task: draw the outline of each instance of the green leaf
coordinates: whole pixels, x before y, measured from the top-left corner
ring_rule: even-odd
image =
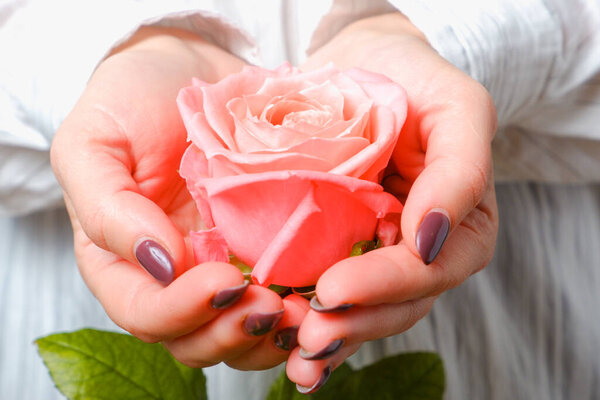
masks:
[[[339,400],[362,400],[366,399],[389,400],[442,400],[445,386],[445,379],[442,361],[437,354],[433,353],[420,352],[403,354],[383,359],[376,363],[354,372],[348,365],[344,364],[335,371],[328,382],[318,391],[311,395],[301,395],[295,390],[295,385],[285,377],[285,373],[276,380],[272,387],[267,400]]]
[[[442,400],[445,386],[445,379],[442,361],[437,354],[421,352],[419,353],[408,353],[386,358],[379,361],[356,372],[346,379],[343,384],[336,388],[336,396],[329,399],[338,398],[348,400],[356,400],[368,398],[374,398],[380,400]]]
[[[317,392],[311,395],[304,395],[299,393],[296,388],[296,384],[289,380],[284,370],[272,385],[266,400],[301,400],[314,399],[316,400],[333,398],[335,397],[322,397],[325,396],[330,396],[334,395],[332,388],[336,387],[340,383],[344,381],[353,372],[351,368],[347,363],[342,363],[332,374],[326,385]]]
[[[156,399],[173,400],[206,400],[206,381],[201,369],[188,368],[178,362],[159,344],[147,344],[129,335],[88,329],[84,329],[70,333],[60,333],[37,339],[38,350],[58,389],[70,400]]]

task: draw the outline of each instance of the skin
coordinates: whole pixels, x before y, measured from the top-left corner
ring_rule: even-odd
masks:
[[[211,83],[241,69],[244,62],[192,35],[173,29],[144,28],[98,67],[80,100],[57,132],[51,153],[53,167],[63,189],[75,236],[75,251],[82,277],[117,325],[148,342],[160,341],[181,361],[196,368],[224,362],[237,369],[265,369],[287,360],[288,377],[303,386],[312,386],[326,366],[337,367],[365,341],[402,333],[429,312],[436,297],[484,267],[492,257],[498,222],[492,172],[490,145],[497,125],[493,104],[485,89],[437,55],[418,30],[399,13],[365,19],[348,26],[307,60],[302,69],[317,68],[332,61],[342,69],[356,66],[385,74],[405,87],[409,100],[408,118],[384,181],[385,188],[405,202],[401,243],[336,263],[318,280],[317,297],[327,307],[350,303],[356,306],[338,314],[310,312],[306,300],[294,295],[283,300],[267,289],[251,286],[241,300],[225,310],[213,310],[208,303],[217,291],[242,284],[242,275],[235,267],[221,263],[206,263],[195,267],[186,234],[199,227],[199,216],[176,167],[187,144],[185,132],[174,101],[177,91],[188,84],[194,76]],[[451,220],[451,233],[434,262],[426,266],[419,257],[414,238],[424,216],[432,209],[442,210]],[[152,238],[168,250],[175,262],[177,279],[167,287],[158,283],[135,262],[134,245],[141,238]],[[326,360],[308,361],[299,357],[299,347],[288,353],[273,345],[273,336],[278,329],[300,324],[299,343],[306,351],[316,352],[340,337],[347,341],[340,351]],[[285,314],[275,330],[259,338],[244,333],[241,323],[250,312],[273,312],[284,309]]]
[[[456,286],[488,264],[493,254],[498,226],[498,219],[492,173],[491,144],[496,128],[496,116],[492,100],[482,86],[448,63],[433,50],[424,37],[402,14],[395,13],[362,20],[350,25],[310,57],[301,68],[309,70],[333,61],[341,69],[359,67],[384,74],[402,85],[407,91],[409,102],[408,116],[383,183],[387,190],[400,198],[405,203],[401,223],[402,239],[399,244],[370,252],[362,256],[343,260],[330,268],[320,278],[317,285],[317,297],[324,306],[333,307],[343,304],[355,304],[353,308],[340,313],[319,313],[311,310],[303,320],[298,338],[301,347],[309,352],[317,352],[336,339],[344,338],[345,344],[336,354],[325,360],[307,361],[300,357],[298,348],[292,352],[287,364],[287,373],[290,379],[303,386],[312,387],[326,366],[337,367],[364,342],[401,333],[411,327],[428,313],[437,297],[445,291]],[[450,218],[451,232],[437,258],[429,266],[423,263],[416,248],[415,237],[422,220],[431,209],[441,211]]]
[[[99,65],[78,102],[56,134],[51,151],[53,168],[64,190],[64,195],[73,227],[75,252],[81,275],[113,321],[137,337],[148,342],[161,342],[181,361],[190,366],[203,367],[224,361],[239,369],[265,369],[283,362],[289,354],[276,347],[273,340],[274,330],[263,336],[251,336],[243,328],[243,320],[253,312],[267,313],[286,310],[278,328],[299,324],[308,308],[305,300],[294,297],[284,300],[270,290],[256,286],[250,287],[240,301],[223,310],[214,310],[209,302],[217,291],[243,284],[241,271],[229,264],[212,262],[194,267],[191,247],[186,238],[190,230],[199,228],[201,223],[196,207],[177,171],[183,152],[187,146],[186,133],[175,102],[179,89],[190,84],[192,77],[214,82],[241,69],[245,63],[235,57],[189,33],[175,29],[143,28],[130,40]],[[138,265],[134,255],[135,243],[141,238],[151,238],[167,249],[174,260],[177,278],[168,286],[162,285]]]

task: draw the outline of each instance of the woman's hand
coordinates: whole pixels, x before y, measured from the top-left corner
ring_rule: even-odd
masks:
[[[213,262],[195,266],[187,238],[189,231],[201,228],[199,215],[178,171],[181,156],[187,146],[186,133],[175,102],[179,89],[190,84],[193,76],[212,83],[242,68],[243,61],[185,31],[159,28],[142,28],[131,40],[118,49],[97,68],[84,93],[57,133],[51,151],[53,167],[62,187],[74,230],[75,251],[82,277],[113,321],[142,340],[153,342],[160,341],[181,361],[192,366],[205,366],[224,361],[239,369],[266,369],[285,360],[290,352],[281,345],[286,339],[276,334],[281,328],[298,325],[309,307],[304,299],[293,297],[283,300],[273,292],[262,287],[245,285],[241,271],[229,264]],[[276,346],[275,338],[283,349]]]
[[[437,296],[462,282],[472,274],[482,269],[491,259],[496,239],[498,220],[492,172],[491,143],[496,127],[496,118],[493,103],[483,87],[441,58],[429,45],[421,33],[402,14],[389,14],[359,21],[348,27],[308,59],[302,69],[313,69],[330,62],[341,68],[359,67],[386,75],[402,85],[407,91],[409,103],[407,120],[383,183],[385,188],[405,202],[401,223],[402,239],[398,245],[375,250],[359,257],[348,258],[334,265],[322,275],[317,285],[317,297],[319,301],[307,315],[301,325],[298,338],[301,347],[291,353],[287,366],[288,377],[300,385],[300,391],[316,390],[326,379],[330,371],[358,349],[363,342],[393,335],[405,331],[427,314]]]

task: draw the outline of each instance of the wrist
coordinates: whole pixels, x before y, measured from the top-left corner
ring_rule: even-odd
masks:
[[[368,17],[357,21],[349,25],[340,32],[340,35],[363,35],[367,34],[383,36],[387,35],[411,37],[417,39],[427,42],[425,35],[403,14],[398,11],[393,13],[385,14],[372,17]]]
[[[213,44],[205,40],[200,36],[189,31],[177,28],[144,26],[132,35],[130,39],[117,47],[109,54],[106,61],[111,58],[127,57],[131,55],[150,54],[164,57],[165,62],[187,63],[196,71],[195,75],[205,81],[210,82],[215,82],[234,72],[238,71],[246,64],[242,60]]]
[[[307,59],[302,68],[306,70],[314,69],[333,61],[338,68],[345,69],[356,67],[382,73],[386,75],[390,75],[389,67],[394,68],[390,63],[402,61],[400,53],[390,52],[390,49],[420,48],[431,52],[432,49],[422,32],[417,29],[402,13],[391,13],[362,19],[347,26],[343,29],[326,44],[315,52]]]

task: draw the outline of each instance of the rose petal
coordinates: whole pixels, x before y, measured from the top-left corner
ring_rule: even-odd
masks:
[[[180,167],[180,174],[186,181],[187,188],[195,202],[201,218],[206,227],[213,228],[214,226],[210,207],[207,201],[207,197],[205,187],[197,184],[209,176],[208,171],[208,162],[203,152],[192,144],[184,153]]]
[[[320,249],[326,242],[336,243],[344,248],[323,259],[328,262],[310,267],[313,272],[330,266],[329,261],[343,252],[346,257],[355,241],[373,238],[378,218],[383,218],[390,213],[400,213],[402,208],[398,200],[377,184],[353,178],[312,171],[277,171],[225,177],[217,179],[207,178],[197,184],[205,188],[214,221],[225,238],[229,248],[241,260],[249,265],[256,265],[268,248],[276,241],[258,271],[262,274],[257,278],[262,282],[267,282],[271,273],[260,272],[269,269],[267,259],[285,260],[277,263],[278,268],[287,263],[298,267],[297,261],[289,260],[286,255],[291,253],[281,247],[287,231],[296,231],[295,236],[313,236],[312,247],[307,254],[323,256]],[[308,222],[306,226],[291,217],[295,212],[299,215],[313,215],[315,210],[305,204],[302,209],[296,210],[314,186],[317,205],[323,212],[323,217]],[[302,247],[301,238],[293,247]],[[316,231],[312,230],[311,226],[320,226]],[[329,254],[331,249],[322,251]],[[303,259],[306,264],[311,260]],[[320,231],[318,238],[315,233]]]
[[[379,175],[386,167],[400,132],[396,130],[394,114],[389,109],[382,107],[373,107],[370,117],[370,125],[371,135],[376,139],[362,151],[330,171],[333,173],[356,177],[369,181],[378,182],[380,179]]]
[[[199,264],[210,261],[227,262],[229,261],[229,253],[225,239],[217,228],[212,228],[212,229],[194,232],[190,232],[190,236],[193,250],[195,263]]]
[[[307,112],[318,112],[328,114],[328,119],[332,120],[333,114],[332,109],[327,106],[323,106],[314,100],[307,98],[300,94],[295,94],[293,95],[289,95],[282,98],[273,99],[267,106],[260,117],[262,121],[267,122],[275,126],[279,126],[284,125],[286,117],[291,114]]]
[[[344,119],[348,120],[356,117],[357,113],[362,114],[362,107],[365,103],[370,106],[373,102],[358,83],[354,81],[344,73],[340,72],[331,78],[332,83],[336,86],[344,98],[344,102],[343,113]]]
[[[198,87],[194,86],[190,86],[180,90],[176,100],[178,107],[183,119],[184,123],[189,120],[200,110],[202,110],[203,100],[203,93]]]
[[[369,145],[369,141],[361,137],[333,138],[322,138],[316,137],[285,150],[277,150],[278,153],[282,151],[303,154],[307,154],[316,158],[325,160],[333,167],[344,162],[364,149]],[[276,153],[274,152],[263,151],[259,153]]]
[[[315,170],[326,171],[343,162],[369,144],[368,139],[363,138],[362,132],[366,129],[369,117],[367,105],[365,105],[365,112],[361,117],[348,121],[340,121],[330,126],[316,132],[310,137],[284,127],[274,127],[269,124],[251,119],[240,120],[235,116],[236,128],[236,139],[240,148],[251,154],[296,153],[306,154],[312,158],[322,159],[322,167]],[[218,151],[223,155],[233,160],[234,154],[227,151]],[[314,169],[302,164],[297,164],[289,169],[298,169],[298,165],[302,165],[302,169]],[[235,162],[239,165],[246,164],[242,158],[237,157]],[[247,154],[243,157],[248,157],[247,162],[252,158]],[[363,143],[359,149],[357,143]],[[331,168],[325,168],[327,164]]]
[[[343,112],[345,98],[344,97],[338,88],[329,80],[318,85],[301,90],[300,94],[319,103],[321,106],[325,106],[331,109],[332,113],[332,120],[335,121],[344,119]]]
[[[388,83],[395,83],[390,78],[384,75],[370,71],[355,67],[348,69],[343,72],[348,76],[354,81],[359,82]]]
[[[221,141],[219,137],[214,132],[207,122],[206,115],[200,112],[196,112],[191,118],[186,120],[185,123],[188,134],[188,139],[198,147],[207,152],[225,149],[230,149],[235,152],[237,149],[234,143],[227,144]]]
[[[235,132],[234,136],[238,152],[246,153],[266,149],[275,149],[288,148],[294,144],[307,140],[310,136],[296,130],[287,128],[282,126],[275,126],[269,121],[265,121],[265,112],[282,113],[300,109],[304,110],[314,108],[310,102],[304,102],[293,100],[284,100],[274,104],[269,108],[269,101],[263,104],[264,108],[261,116],[257,117],[253,112],[256,103],[263,103],[264,99],[262,95],[260,96],[250,96],[233,99],[228,103],[227,107],[234,121],[235,127]],[[283,119],[284,115],[280,117]]]
[[[284,76],[291,74],[294,74],[299,73],[299,69],[295,67],[294,67],[287,61],[285,61],[273,70],[276,74]]]
[[[211,171],[211,176],[220,177],[236,174],[249,174],[260,173],[264,171],[279,171],[292,170],[300,166],[308,170],[320,171],[325,172],[331,170],[335,165],[329,160],[313,156],[308,154],[294,153],[274,153],[262,154],[258,153],[242,154],[232,152],[225,149],[220,149],[206,154]]]
[[[396,244],[399,240],[398,235],[400,231],[400,213],[395,213],[393,214],[388,214],[385,218],[379,219],[377,225],[376,234],[378,238],[381,242],[383,247],[392,245]]]
[[[365,91],[373,100],[376,105],[385,106],[393,112],[395,117],[395,127],[396,131],[400,131],[406,119],[407,107],[407,99],[406,94],[403,88],[397,84],[383,83],[361,83],[362,87]]]
[[[192,86],[202,87],[205,86],[209,86],[210,84],[198,78],[194,77],[192,79]]]
[[[233,120],[226,107],[227,103],[230,99],[256,93],[268,77],[278,76],[276,72],[256,67],[247,66],[239,73],[230,75],[222,80],[214,84],[200,88],[203,94],[203,106],[201,111],[204,111],[208,124],[228,147],[233,148],[234,144],[233,136],[234,124]]]
[[[304,89],[317,85],[319,85],[329,80],[335,75],[339,73],[339,70],[334,67],[333,64],[328,64],[327,66],[313,71],[302,72],[295,68],[292,74],[285,76],[277,76],[277,79],[267,78],[262,86],[256,93],[267,95],[271,97],[282,96],[292,92],[299,92]]]
[[[254,267],[252,277],[258,283],[266,286],[274,284],[296,287],[314,285],[322,273],[333,264],[349,255],[353,244],[361,240],[373,238],[377,221],[372,210],[352,196],[350,192],[323,182],[314,182],[294,212],[286,222],[275,238],[271,241]]]

